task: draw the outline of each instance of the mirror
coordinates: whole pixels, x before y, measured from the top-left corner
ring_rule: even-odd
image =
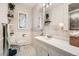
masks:
[[[25,29],[27,24],[26,21],[27,23],[27,14],[23,13],[19,13],[19,19],[18,23],[19,21],[18,25],[19,29]]]
[[[39,11],[39,16],[38,14],[39,18],[39,23],[38,27],[41,32],[40,36],[41,34],[42,36],[44,32],[43,32],[46,25],[47,25],[51,22],[49,18],[50,16],[48,12],[49,10],[49,6],[50,8],[51,3],[43,3],[41,6],[40,10]]]
[[[69,5],[69,9],[70,21],[70,30],[79,30],[79,3],[73,3]]]

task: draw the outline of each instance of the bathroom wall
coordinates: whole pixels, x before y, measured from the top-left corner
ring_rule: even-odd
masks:
[[[66,40],[70,39],[69,38],[69,33],[67,31],[69,28],[69,20],[68,16],[69,18],[68,13],[68,4],[66,3],[53,3],[51,7],[47,12],[48,12],[50,17],[49,18],[51,22],[50,24],[45,26],[44,31],[45,36],[46,35],[50,35],[59,39]],[[60,30],[59,24],[62,23],[64,24],[64,30]]]
[[[8,11],[8,4],[6,3],[0,3],[0,56],[4,55],[3,54],[3,32],[2,27],[2,23],[8,23],[7,15]]]
[[[6,3],[0,3],[0,23],[8,23],[7,15],[8,11],[7,13],[8,9],[8,4]]]
[[[69,28],[68,4],[67,3],[53,3],[52,6],[49,7],[46,12],[49,13],[49,18],[51,22],[49,25],[46,25],[44,26],[44,35],[49,35],[58,38],[58,39],[67,40],[69,39],[69,33],[67,31]],[[37,29],[39,29],[39,23],[40,21],[39,21],[39,10],[41,9],[39,8],[40,6],[34,8],[34,11],[33,12],[35,13],[33,15],[34,17],[33,17],[33,27],[35,31],[34,32],[36,32],[34,35],[37,35],[38,33],[42,33],[40,31],[37,31],[37,32],[36,31]],[[64,24],[64,29],[65,31],[61,31],[59,27],[59,23],[63,23]],[[42,4],[41,5],[42,6]],[[36,29],[36,30],[35,29]]]
[[[10,38],[13,39],[19,42],[19,43],[26,44],[27,44],[31,43],[32,39],[31,40],[31,36],[32,22],[32,11],[29,7],[28,9],[26,5],[24,5],[16,3],[15,6],[14,14],[14,18],[11,22],[11,28],[9,29],[13,29],[14,33],[14,35]],[[18,29],[18,20],[19,16],[18,18],[19,12],[22,13],[20,12],[25,13],[26,13],[28,17],[27,22],[27,27],[24,29]],[[25,37],[21,36],[24,34],[25,34]]]
[[[36,36],[40,35],[41,34],[40,27],[40,17],[42,5],[42,3],[38,3],[37,6],[34,7],[32,11],[33,15],[32,13],[33,21],[33,26],[32,24],[33,28],[33,30],[32,28],[33,32],[33,35]]]

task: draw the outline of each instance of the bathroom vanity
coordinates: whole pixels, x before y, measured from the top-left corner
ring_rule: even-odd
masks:
[[[54,38],[49,38],[46,36],[37,36],[39,37],[35,37],[34,41],[33,39],[34,46],[36,49],[37,55],[40,56],[74,56],[79,55],[79,48],[71,45],[70,46],[69,42],[58,39]]]

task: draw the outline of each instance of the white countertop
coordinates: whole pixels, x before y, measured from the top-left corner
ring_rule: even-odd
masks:
[[[37,39],[51,45],[63,50],[72,54],[75,55],[79,56],[79,47],[77,47],[70,45],[68,41],[66,41],[54,38],[48,38],[45,36],[37,36],[39,37],[34,37]]]
[[[4,40],[3,39],[3,37],[0,37],[0,41]]]

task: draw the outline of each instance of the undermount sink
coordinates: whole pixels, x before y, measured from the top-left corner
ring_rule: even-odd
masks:
[[[41,36],[46,39],[50,39],[54,37],[47,35],[46,35]]]
[[[47,38],[52,38],[52,36],[47,35]]]

